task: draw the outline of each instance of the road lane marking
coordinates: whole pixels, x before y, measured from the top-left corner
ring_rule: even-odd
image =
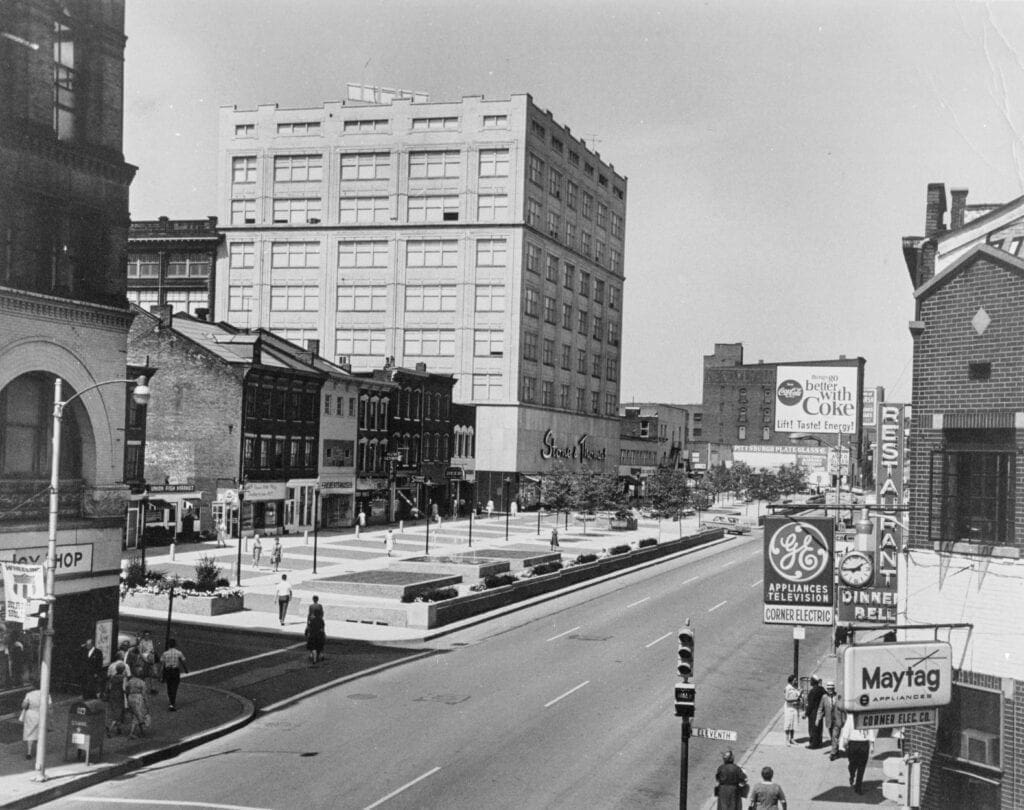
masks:
[[[726,604],[728,600],[724,600],[708,610],[708,612],[712,612],[719,608],[720,607]]]
[[[625,607],[630,608],[643,603],[644,602],[649,601],[650,597],[646,597],[642,599],[630,604]]]
[[[557,635],[553,637],[546,639],[546,641],[550,641],[555,640],[576,631],[580,629],[580,625]]]
[[[437,766],[413,780],[388,794],[372,804],[367,806],[364,810],[371,810],[381,805],[390,799],[411,787],[417,783],[439,771],[441,766]]]
[[[763,582],[763,578],[757,580],[750,585],[751,588],[756,587],[762,583]]]
[[[683,585],[688,584],[700,578],[698,577],[700,576],[695,576],[686,580],[682,583]]]
[[[272,810],[268,808],[261,808],[244,805],[223,804],[178,800],[163,800],[132,798],[114,798],[75,796],[65,796],[62,800],[81,802],[89,802],[110,804],[147,805],[155,806],[160,805],[174,807],[188,807],[211,808],[215,810]]]
[[[651,642],[644,647],[649,648],[655,644],[674,634],[669,632]]]
[[[270,656],[285,653],[301,647],[305,647],[305,642],[300,642],[289,646],[280,650],[275,650],[269,651],[244,658],[234,660],[202,669],[190,671],[182,676],[183,679],[200,674],[205,673]]]
[[[764,550],[759,548],[750,554],[749,556],[757,556],[762,554]]]
[[[564,698],[570,695],[576,691],[589,684],[589,680],[583,682],[575,687],[545,704],[543,708],[548,708]]]
[[[731,560],[722,564],[720,567],[723,568],[733,564],[737,561],[735,560]]]

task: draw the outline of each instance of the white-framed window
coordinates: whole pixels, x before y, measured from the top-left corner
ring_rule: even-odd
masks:
[[[364,153],[341,154],[340,160],[341,181],[370,180],[389,180],[391,167],[390,152],[368,152]]]
[[[289,122],[277,124],[277,134],[284,136],[317,135],[321,134],[321,122],[317,121],[306,121],[304,122]]]
[[[531,198],[527,200],[526,220],[526,224],[534,227],[539,228],[541,223],[541,206],[539,202]]]
[[[540,247],[531,243],[527,242],[526,247],[526,269],[530,272],[540,274],[541,268],[542,251]]]
[[[505,267],[507,263],[507,241],[503,239],[477,239],[476,244],[476,267]]]
[[[528,180],[538,186],[542,186],[543,182],[544,165],[542,160],[537,156],[531,153],[528,157],[527,172],[527,176]]]
[[[608,212],[608,208],[604,203],[598,202],[597,207],[597,211],[596,222],[597,226],[604,229],[607,228]]]
[[[554,366],[554,341],[545,337],[542,342],[542,352],[541,356],[543,364],[550,366]]]
[[[404,336],[404,356],[429,356],[450,357],[454,356],[455,346],[455,330],[435,329],[406,329]]]
[[[509,151],[506,147],[502,149],[482,149],[479,153],[479,175],[482,177],[507,177],[509,173]]]
[[[382,312],[386,310],[386,297],[387,289],[386,285],[354,284],[344,284],[337,287],[337,311],[342,312],[371,311]]]
[[[559,407],[567,410],[570,406],[570,385],[566,384],[561,384],[559,387]]]
[[[536,397],[536,379],[530,375],[524,375],[522,378],[522,400],[526,402],[533,402]]]
[[[613,416],[617,415],[617,400],[615,392],[609,392],[605,394],[605,415],[609,416]]]
[[[167,277],[180,279],[187,278],[209,278],[211,263],[209,256],[205,255],[172,253],[169,258],[167,268]]]
[[[618,359],[611,357],[607,359],[606,370],[606,378],[610,381],[616,381],[618,376]]]
[[[229,312],[252,312],[253,285],[250,282],[245,284],[230,284],[228,290],[228,308]]]
[[[160,274],[160,254],[133,254],[129,255],[127,267],[127,278],[159,278]]]
[[[613,236],[621,239],[623,235],[623,217],[617,213],[613,212],[612,211],[610,220],[611,222],[611,232]]]
[[[585,191],[582,194],[582,207],[581,212],[584,217],[588,219],[593,219],[593,213],[594,199],[592,195]]]
[[[407,214],[409,222],[426,222],[457,221],[459,217],[459,200],[458,195],[435,195],[409,196]]]
[[[208,292],[199,290],[166,290],[164,303],[172,307],[173,312],[185,312],[194,316],[199,308],[207,308],[209,305]]]
[[[570,180],[566,184],[566,206],[572,210],[576,210],[578,203],[578,196],[579,190],[577,184]]]
[[[388,259],[388,243],[384,240],[348,240],[339,242],[338,247],[338,269],[359,268],[367,268],[382,269],[387,267]]]
[[[554,402],[554,396],[553,392],[554,388],[554,382],[551,380],[543,380],[541,388],[541,403],[546,406],[553,406]]]
[[[383,357],[385,349],[385,329],[337,329],[336,334],[336,354],[347,356],[376,357]]]
[[[599,239],[595,240],[595,261],[600,264],[604,264],[605,260],[605,242]]]
[[[592,337],[598,341],[602,341],[604,336],[604,330],[603,319],[599,316],[595,315],[593,318],[593,324]]]
[[[589,257],[591,250],[591,234],[586,231],[581,231],[580,248],[580,252]]]
[[[576,411],[580,412],[584,412],[585,408],[585,399],[586,389],[582,388],[576,388],[575,407]]]
[[[409,179],[459,178],[460,174],[460,153],[456,150],[445,150],[441,151],[425,151],[409,152]]]
[[[387,132],[389,125],[388,119],[346,119],[343,124],[343,131],[348,132]]]
[[[573,329],[573,321],[572,317],[573,313],[573,309],[572,304],[562,302],[562,327],[569,330]]]
[[[229,244],[229,267],[232,269],[250,269],[254,267],[255,259],[255,245],[251,242],[233,242]]]
[[[524,332],[522,337],[523,357],[526,360],[537,361],[538,338],[536,333],[528,332]]]
[[[411,126],[413,130],[458,130],[459,119],[455,116],[445,116],[443,117],[421,117],[412,119]]]
[[[410,240],[406,246],[406,267],[412,269],[423,268],[442,268],[453,269],[457,267],[458,245],[457,240]]]
[[[567,220],[565,224],[565,244],[569,247],[575,249],[577,240],[577,225],[571,221]]]
[[[557,256],[548,253],[546,262],[545,279],[552,283],[557,284],[559,279],[559,260]]]
[[[234,128],[234,133],[236,138],[248,138],[255,137],[255,123],[244,123],[242,124],[236,124]]]
[[[480,221],[502,221],[507,219],[508,215],[508,195],[504,194],[479,194],[478,201],[477,219]]]
[[[609,294],[609,298],[608,305],[610,309],[620,309],[621,294],[619,289],[613,286],[609,286],[608,290]]]
[[[232,184],[256,183],[257,158],[255,156],[240,156],[232,158]]]
[[[270,311],[311,312],[319,310],[319,285],[297,285],[272,285],[270,289]]]
[[[473,373],[472,378],[472,396],[473,400],[499,400],[504,398],[504,392],[502,375],[493,373]]]
[[[537,290],[529,286],[524,289],[524,314],[533,317],[537,317],[539,308],[539,294]]]
[[[486,329],[476,329],[474,332],[474,356],[480,357],[495,356],[503,356],[504,352],[504,333],[502,330]]]
[[[301,182],[314,182],[322,180],[323,156],[318,155],[278,155],[274,157],[274,183]]]
[[[600,402],[600,391],[591,391],[591,413],[595,414],[599,414]]]
[[[611,256],[610,266],[612,270],[618,273],[622,272],[623,267],[622,252],[613,247],[610,252]]]
[[[568,344],[561,344],[560,363],[560,367],[565,370],[571,370],[571,360],[572,346]]]
[[[301,327],[283,328],[273,327],[271,330],[274,334],[283,339],[291,342],[298,346],[304,347],[308,345],[308,341],[317,338],[317,329],[310,327]]]
[[[255,209],[255,199],[250,198],[248,199],[233,199],[231,202],[231,224],[253,224],[256,222]]]
[[[339,203],[339,221],[343,224],[372,223],[389,222],[388,198],[386,195],[375,196],[341,197]]]
[[[160,303],[158,290],[154,289],[152,290],[127,290],[127,296],[128,300],[148,312],[152,306],[156,306]]]
[[[508,116],[506,115],[494,114],[496,115],[484,115],[482,118],[482,127],[486,129],[493,128],[504,128],[508,127]]]
[[[273,203],[273,223],[278,224],[288,223],[295,224],[316,224],[321,221],[322,211],[320,198],[274,198]]]
[[[320,264],[320,242],[276,242],[271,244],[271,267],[286,269],[318,269]]]
[[[549,211],[547,215],[547,229],[550,236],[556,237],[560,234],[561,224],[561,219],[559,214],[554,211]]]
[[[619,324],[614,321],[610,321],[608,325],[608,342],[612,345],[618,345],[619,341]]]
[[[505,302],[506,296],[504,284],[477,284],[475,287],[475,311],[480,312],[503,312],[505,309]]]
[[[405,311],[414,312],[453,312],[456,308],[456,285],[406,285]]]
[[[543,318],[546,323],[557,324],[556,315],[556,310],[557,304],[555,298],[550,296],[545,295],[543,301]]]
[[[561,199],[562,181],[562,175],[553,168],[549,170],[549,193],[556,198]]]

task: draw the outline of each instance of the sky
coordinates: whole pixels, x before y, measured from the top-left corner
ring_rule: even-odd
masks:
[[[514,0],[374,0],[128,0],[126,18],[125,156],[140,168],[131,188],[132,219],[203,218],[216,213],[217,110],[221,105],[313,107],[344,98],[346,82],[419,90],[439,102],[476,94],[497,99],[525,91],[628,178],[621,401],[700,402],[703,358],[718,343],[743,343],[746,363],[865,357],[865,386],[884,386],[889,401],[910,401],[914,298],[901,250],[901,236],[923,234],[927,183],[970,189],[968,203],[1005,202],[1024,193],[1024,57],[1012,44],[1024,42],[1024,4],[944,2],[688,2],[684,0]]]

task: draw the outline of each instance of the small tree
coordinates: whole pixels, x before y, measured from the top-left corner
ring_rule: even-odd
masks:
[[[666,513],[673,516],[674,520],[679,521],[679,532],[682,537],[681,524],[682,511],[689,501],[689,481],[684,471],[665,468],[659,468],[655,475],[647,480],[647,493],[652,505],[659,513],[659,531],[660,529],[661,515]]]
[[[807,469],[803,466],[799,464],[790,464],[780,466],[777,475],[780,492],[785,495],[790,495],[801,492],[805,489],[807,480]]]
[[[586,532],[587,516],[599,509],[605,508],[620,509],[625,500],[621,485],[616,476],[611,474],[582,472],[577,475],[574,496],[574,505],[583,515],[582,519],[585,536]]]
[[[775,500],[779,493],[780,488],[778,478],[775,472],[763,468],[757,472],[751,474],[748,485],[748,494],[752,497],[759,501],[763,500],[768,501]]]
[[[574,507],[575,499],[577,473],[568,470],[565,466],[560,464],[543,476],[541,486],[541,501],[549,508],[555,510],[555,524],[557,527],[559,511],[567,514]]]
[[[695,489],[691,491],[690,495],[693,508],[697,509],[699,523],[701,519],[701,513],[709,508],[714,504],[715,498],[715,492],[712,485],[706,481],[701,481]]]
[[[196,581],[196,590],[202,592],[209,592],[215,590],[217,585],[217,581],[220,577],[222,569],[211,556],[203,555],[195,565]]]
[[[729,472],[730,488],[737,497],[742,496],[748,496],[753,474],[753,470],[745,462],[735,462]]]

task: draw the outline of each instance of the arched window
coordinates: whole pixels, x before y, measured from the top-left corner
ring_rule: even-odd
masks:
[[[424,461],[430,461],[433,457],[432,434],[428,433],[423,433],[423,457]]]
[[[430,392],[423,392],[423,419],[426,420],[432,418],[432,402]]]
[[[359,405],[359,426],[365,430],[367,427],[367,414],[369,397],[365,394],[360,396]]]
[[[448,435],[443,435],[441,441],[441,460],[446,462],[450,461],[449,449],[450,447],[449,439]]]
[[[368,443],[367,439],[363,438],[359,440],[357,475],[358,474],[362,474],[366,472],[367,468],[367,447]]]
[[[435,419],[440,420],[444,418],[444,415],[442,409],[442,405],[443,399],[441,394],[437,393],[434,398],[435,402],[434,405],[434,409]]]
[[[466,456],[470,458],[475,458],[475,432],[473,428],[468,428]]]
[[[31,372],[12,380],[0,394],[0,478],[33,478],[44,479],[49,477],[52,447],[52,420],[55,376],[41,372]],[[61,443],[60,478],[81,478],[83,466],[83,442],[78,419],[87,419],[80,401],[76,401],[63,410]],[[75,394],[75,390],[65,382],[61,396],[65,401]]]
[[[409,440],[409,452],[410,460],[409,462],[410,466],[415,466],[419,464],[420,457],[419,448],[420,443],[419,438],[419,434],[413,434]]]
[[[386,430],[388,426],[388,414],[390,401],[388,397],[381,397],[380,406],[381,429]]]
[[[413,391],[409,388],[403,389],[404,393],[405,406],[404,413],[406,419],[411,419],[412,418],[414,404],[413,403]]]
[[[379,429],[378,423],[379,415],[379,398],[376,396],[372,396],[369,401],[369,428],[373,430]]]
[[[420,397],[421,392],[416,389],[411,389],[412,403],[412,408],[413,412],[412,417],[413,420],[420,420],[421,416],[420,403],[421,395]]]

